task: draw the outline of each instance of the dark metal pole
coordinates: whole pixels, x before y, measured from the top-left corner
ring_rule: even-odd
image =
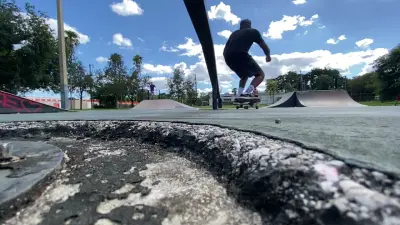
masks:
[[[222,102],[219,91],[218,81],[218,77],[215,57],[214,46],[212,38],[206,10],[204,0],[184,0],[184,2],[198,37],[201,44],[204,56],[209,74],[213,92],[212,98],[213,102],[213,110],[217,110],[222,107]]]

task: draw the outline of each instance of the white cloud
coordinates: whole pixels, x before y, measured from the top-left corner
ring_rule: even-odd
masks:
[[[298,5],[304,4],[308,2],[305,0],[293,0],[293,2],[292,0],[293,4]]]
[[[331,38],[326,41],[327,44],[332,44],[334,45],[339,43],[339,42],[347,39],[345,35],[342,35],[337,38],[338,39]]]
[[[229,90],[233,88],[232,83],[232,81],[220,81],[219,84],[220,89]]]
[[[227,39],[229,38],[232,33],[232,32],[228,30],[225,30],[221,31],[217,33],[218,35],[223,37]]]
[[[309,52],[295,52],[276,55],[272,55],[272,63],[265,63],[265,56],[253,56],[256,61],[266,74],[266,78],[274,78],[289,71],[298,71],[307,72],[314,68],[322,68],[324,67],[337,69],[343,74],[349,74],[352,67],[358,65],[363,66],[362,71],[369,71],[372,67],[373,62],[379,57],[388,53],[388,50],[383,48],[372,49],[342,53],[333,53],[327,50],[317,50]],[[180,45],[180,54],[190,57],[194,57],[198,59],[196,63],[189,65],[184,62],[181,62],[174,65],[159,65],[143,64],[144,72],[151,74],[172,74],[174,68],[179,68],[184,71],[185,76],[191,76],[195,74],[199,84],[203,84],[210,85],[209,76],[200,43],[196,43],[190,38],[185,38],[186,42]],[[228,91],[233,88],[232,82],[238,79],[234,72],[229,69],[225,63],[223,56],[224,45],[214,45],[219,82],[221,90]],[[259,86],[259,91],[265,90],[265,83]],[[200,91],[207,92],[206,90],[198,90]],[[158,78],[157,79],[162,80],[165,78]]]
[[[156,74],[160,75],[161,74],[172,74],[173,70],[171,66],[160,65],[144,64],[143,67],[143,72],[145,73]]]
[[[168,47],[165,42],[163,42],[161,47],[160,50],[160,51],[171,52],[179,52],[179,49],[177,49],[172,47]]]
[[[349,73],[351,67],[358,65],[364,65],[364,68],[368,68],[372,64],[374,60],[383,55],[388,53],[388,50],[383,48],[379,48],[371,50],[359,51],[343,53],[332,53],[327,50],[317,50],[309,52],[295,52],[276,55],[272,55],[272,63],[265,63],[265,56],[254,56],[254,58],[259,64],[265,73],[267,78],[274,78],[291,70],[307,72],[314,68],[321,68],[325,67],[338,69],[341,73]],[[184,56],[197,57],[199,61],[191,65],[186,65],[185,63],[175,64],[182,67],[186,75],[196,74],[198,82],[209,82],[209,76],[200,44],[194,43],[192,39],[186,37],[186,43],[179,46],[185,46],[185,48],[181,48]],[[214,45],[218,74],[220,82],[231,82],[237,78],[233,71],[230,70],[225,63],[223,56],[224,45]]]
[[[212,92],[212,88],[206,88],[202,89],[198,89],[198,92],[199,94],[204,93],[208,93]]]
[[[64,24],[64,30],[72,31],[76,33],[78,36],[78,37],[80,44],[87,44],[90,40],[89,36],[82,33],[78,31],[78,29],[69,25],[65,23]],[[46,22],[53,31],[53,35],[56,37],[58,37],[58,26],[57,21],[56,19],[48,18],[50,19],[46,19]]]
[[[137,39],[142,42],[144,42],[144,39],[143,39],[139,37]]]
[[[200,44],[195,44],[191,38],[184,38],[186,39],[186,43],[185,44],[181,44],[177,46],[178,49],[183,50],[186,52],[180,55],[190,56],[188,57],[194,56],[198,56],[196,55],[202,54],[202,48]]]
[[[137,2],[130,0],[123,0],[122,2],[118,3],[112,3],[110,6],[113,12],[117,13],[118,15],[125,16],[141,15],[145,12],[144,11],[137,3]]]
[[[338,40],[342,41],[347,39],[345,35],[340,35],[342,36],[339,36]]]
[[[113,43],[116,45],[123,47],[132,47],[132,43],[130,39],[123,37],[124,36],[120,33],[117,33],[113,35]]]
[[[266,82],[264,81],[260,83],[260,84],[257,88],[258,91],[260,92],[264,92],[266,89]]]
[[[296,30],[298,26],[304,27],[309,26],[316,22],[316,21],[319,17],[317,13],[311,17],[311,18],[307,20],[304,16],[290,16],[284,15],[283,18],[279,21],[273,21],[270,23],[268,31],[263,33],[263,36],[272,39],[282,39],[282,35],[284,32]]]
[[[101,63],[107,62],[108,60],[108,58],[100,56],[101,57],[97,57],[96,60],[96,62]]]
[[[226,5],[222,2],[219,3],[221,4],[212,6],[208,12],[208,16],[210,20],[218,19],[222,19],[226,21],[226,22],[230,22],[233,25],[239,24],[240,18],[231,12],[231,8],[230,5]]]
[[[165,77],[151,77],[150,80],[156,87],[156,89],[162,91],[166,91],[168,89],[167,86],[167,78]]]
[[[360,48],[366,49],[367,48],[374,42],[374,40],[369,38],[364,38],[366,39],[363,39],[359,41],[356,42],[356,45]]]
[[[326,43],[329,44],[336,44],[339,42],[335,40],[336,39],[331,38],[329,39],[328,39]]]

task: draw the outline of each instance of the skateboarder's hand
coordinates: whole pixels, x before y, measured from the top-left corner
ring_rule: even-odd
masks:
[[[266,56],[266,62],[271,62],[271,58],[268,54],[268,56]]]

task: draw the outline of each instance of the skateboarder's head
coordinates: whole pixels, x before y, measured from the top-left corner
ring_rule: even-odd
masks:
[[[251,21],[249,19],[245,19],[241,21],[240,24],[240,29],[247,28],[251,28]]]

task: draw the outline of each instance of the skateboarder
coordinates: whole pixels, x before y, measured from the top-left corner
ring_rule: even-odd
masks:
[[[266,56],[266,62],[271,62],[270,51],[268,46],[262,38],[261,33],[257,29],[251,28],[251,21],[247,19],[241,21],[240,25],[240,29],[233,32],[229,38],[225,46],[223,54],[227,65],[232,70],[238,75],[240,79],[237,97],[240,98],[253,97],[253,92],[259,85],[263,81],[265,76],[264,73],[260,67],[251,56],[248,52],[253,43],[257,43],[261,48],[264,52]],[[248,88],[243,92],[246,84],[249,77],[252,77],[255,76]]]
[[[150,86],[150,95],[151,95],[150,99],[153,99],[155,90],[155,86],[156,87],[151,81]]]

